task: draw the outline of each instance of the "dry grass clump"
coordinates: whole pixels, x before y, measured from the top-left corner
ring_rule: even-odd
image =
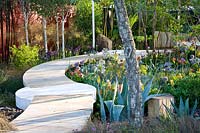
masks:
[[[193,133],[200,132],[200,121],[198,120],[193,119],[193,118],[186,117],[184,118],[177,118],[176,120],[172,120],[161,118],[155,118],[149,119],[151,118],[146,118],[144,119],[144,123],[142,127],[138,129],[134,128],[135,127],[131,124],[127,122],[109,123],[103,124],[99,121],[95,121],[95,122],[88,121],[88,123],[82,131],[78,131],[81,132],[85,133],[89,132],[102,133],[106,132],[111,133],[135,132],[144,133],[186,133]]]
[[[8,131],[14,130],[16,129],[12,126],[4,115],[0,113],[0,133]]]

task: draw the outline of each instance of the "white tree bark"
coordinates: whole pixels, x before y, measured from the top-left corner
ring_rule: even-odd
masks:
[[[56,40],[57,50],[59,53],[59,26],[58,19],[58,15],[56,15]]]
[[[20,2],[22,9],[24,20],[24,26],[25,34],[26,44],[29,45],[29,39],[28,26],[28,13],[27,9],[26,5],[27,7],[25,0],[20,0]]]
[[[46,24],[47,26],[46,22],[46,18],[44,17],[43,17],[42,18],[43,32],[44,43],[45,53],[49,52],[48,51],[47,41],[47,37]]]
[[[137,59],[136,55],[136,51],[135,44],[132,33],[129,23],[127,11],[126,9],[124,0],[114,0],[115,9],[117,18],[118,25],[120,36],[121,37],[124,48],[124,52],[126,61],[126,72],[127,70],[126,76],[128,81],[129,91],[130,100],[131,112],[131,117],[132,121],[136,128],[137,127],[141,127],[143,122],[143,114],[142,97],[142,93],[141,89],[140,82],[139,68]]]
[[[65,58],[65,45],[64,42],[65,44],[64,40],[65,42],[64,37],[64,27],[65,19],[64,12],[63,10],[62,19],[62,50],[63,58]]]

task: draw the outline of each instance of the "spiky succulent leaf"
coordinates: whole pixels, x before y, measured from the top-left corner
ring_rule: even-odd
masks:
[[[185,114],[183,115],[189,116],[189,98],[187,98],[185,102],[185,107],[184,112]]]
[[[121,95],[123,99],[124,103],[124,105],[127,105],[128,99],[128,91],[129,93],[127,81],[125,77],[124,76],[123,83],[123,89]]]
[[[118,87],[118,80],[116,76],[115,89],[114,90],[113,103],[114,103],[116,98]]]
[[[122,111],[124,107],[124,105],[113,105],[113,111],[112,109],[113,117],[113,121],[118,122]]]
[[[146,98],[148,97],[152,84],[154,78],[152,78],[147,84],[144,89],[143,93],[142,94],[143,103],[144,103]]]
[[[117,90],[118,95],[117,99],[117,103],[120,105],[124,105],[124,100],[120,92],[118,91]]]
[[[185,108],[185,107],[182,97],[180,97],[179,109],[178,113],[180,117],[184,115],[185,113],[184,114]]]
[[[111,100],[107,100],[109,101],[104,101],[104,103],[105,103],[107,108],[109,112],[110,118],[111,121],[112,119],[112,113],[113,101]]]
[[[124,76],[123,81],[123,89],[121,94],[124,100],[126,100],[126,99],[128,92],[128,86],[126,78]]]
[[[192,116],[193,117],[198,104],[197,100],[196,98],[195,103],[192,109],[190,116]]]
[[[179,113],[179,110],[176,106],[173,101],[170,101],[170,102],[174,109],[177,114]]]
[[[101,96],[99,86],[97,88],[100,104],[100,111],[102,123],[103,121],[105,124],[106,120],[106,115],[105,111],[104,104],[103,100]]]
[[[164,104],[162,105],[165,107],[168,117],[168,118],[173,119],[175,115],[174,115],[173,111]]]

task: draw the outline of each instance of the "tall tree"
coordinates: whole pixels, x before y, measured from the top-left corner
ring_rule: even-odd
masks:
[[[59,43],[59,22],[58,18],[59,20],[58,15],[57,13],[55,17],[56,25],[56,43],[57,49],[56,49],[58,53],[59,51],[59,46],[60,48]]]
[[[154,51],[156,47],[155,44],[155,34],[154,36],[156,29],[157,17],[156,19],[157,15],[157,9],[156,11],[157,5],[157,0],[154,0],[154,5],[153,3],[154,7],[153,15],[152,26],[152,35],[153,45],[153,49]]]
[[[27,0],[19,0],[20,2],[21,8],[23,13],[24,21],[24,26],[25,34],[26,44],[29,45],[29,38],[28,27],[28,23],[29,9],[29,4]]]
[[[124,0],[114,0],[115,9],[116,13],[119,30],[120,36],[124,47],[124,51],[126,62],[126,71],[127,71],[126,75],[128,82],[130,99],[131,109],[131,116],[133,124],[137,127],[139,127],[142,125],[143,121],[143,114],[142,99],[140,82],[139,69],[138,63],[137,61],[135,44],[131,29],[129,23],[128,16]]]
[[[9,64],[9,58],[10,52],[9,48],[13,43],[14,38],[15,40],[15,34],[12,33],[15,33],[14,22],[14,18],[13,11],[15,3],[15,1],[10,0],[6,0],[2,2],[3,9],[2,7],[3,11],[2,10],[3,14],[3,19],[4,17],[5,19],[5,21],[4,20],[4,19],[2,20],[1,21],[5,22],[5,38],[6,38],[5,44],[1,45],[4,47],[4,52],[3,50],[4,55],[3,57],[7,64],[8,62]],[[3,26],[4,28],[4,23]],[[3,42],[4,44],[4,39]]]
[[[38,13],[38,14],[42,16],[43,33],[44,45],[46,54],[48,52],[47,39],[47,21],[46,19],[53,14],[54,14],[56,6],[56,2],[58,1],[54,0],[47,0],[49,1],[45,0],[29,0],[31,5],[31,8]]]
[[[61,20],[61,27],[62,43],[62,57],[65,58],[65,35],[64,37],[65,28],[64,26],[67,21],[67,20],[71,15],[73,8],[71,5],[72,3],[73,5],[75,1],[71,0],[58,0],[57,3],[57,5],[61,12],[61,17],[62,15]]]
[[[1,36],[0,34],[1,38],[1,48],[2,62],[4,62],[5,56],[4,43],[4,22],[3,13],[4,9],[3,6],[4,8],[3,4],[4,5],[3,1],[0,1],[0,16],[1,30]]]

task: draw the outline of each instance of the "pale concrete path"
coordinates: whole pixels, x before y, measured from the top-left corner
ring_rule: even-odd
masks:
[[[21,89],[16,92],[16,104],[18,108],[25,109],[25,111],[11,123],[15,124],[18,131],[14,132],[35,133],[69,133],[74,131],[72,130],[81,130],[86,123],[89,118],[92,111],[96,96],[96,88],[92,86],[78,83],[74,82],[65,76],[65,72],[69,65],[85,60],[89,58],[93,58],[102,57],[103,53],[98,53],[97,55],[87,56],[87,55],[68,58],[49,62],[41,64],[32,68],[25,72],[23,78],[23,82],[25,87]],[[146,54],[146,52],[144,51],[137,51],[137,55]],[[122,53],[122,51],[117,51],[117,53]],[[113,53],[113,51],[110,52]]]
[[[21,116],[14,121],[19,131],[17,132],[32,133],[66,133],[73,132],[73,130],[81,130],[87,122],[88,118],[89,118],[92,111],[93,105],[94,99],[93,101],[93,96],[89,95],[71,95],[73,96],[67,95],[62,95],[54,96],[50,95],[52,96],[36,96],[31,104],[25,111]]]
[[[20,108],[26,110],[12,122],[16,127],[19,130],[14,132],[35,133],[44,133],[48,132],[57,133],[64,133],[73,132],[73,130],[81,130],[91,115],[96,96],[96,88],[92,86],[78,83],[74,82],[65,76],[65,72],[68,66],[70,65],[93,57],[85,56],[80,56],[76,57],[72,57],[60,60],[53,61],[38,65],[28,70],[23,76],[23,80],[25,87],[21,89],[16,92],[16,105]]]

